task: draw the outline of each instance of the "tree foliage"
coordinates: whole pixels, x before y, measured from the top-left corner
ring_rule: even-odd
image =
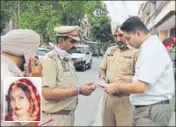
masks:
[[[111,33],[110,21],[111,21],[108,15],[108,12],[106,6],[103,2],[99,1],[90,1],[86,4],[88,4],[88,12],[90,12],[89,17],[91,24],[92,28],[91,30],[92,38],[93,40],[97,40],[101,42],[104,42],[113,41],[113,37]]]
[[[29,28],[34,30],[39,33],[40,33],[41,37],[42,37],[42,41],[45,42],[54,41],[53,34],[54,36],[54,31],[53,31],[55,26],[59,26],[60,24],[60,12],[55,9],[54,8],[54,3],[52,3],[48,1],[29,1],[27,5],[28,7],[28,8],[25,12],[21,14],[20,19],[20,27],[23,28]]]
[[[110,28],[110,18],[109,18],[107,9],[105,5],[102,1],[26,1],[22,0],[24,1],[1,1],[1,28],[4,28],[8,21],[11,20],[17,24],[17,27],[22,28],[32,29],[39,33],[41,35],[42,41],[42,42],[46,43],[55,41],[55,36],[54,30],[53,32],[54,27],[61,25],[79,25],[84,15],[87,14],[91,28],[91,35],[90,40],[105,42],[112,40],[112,36]]]

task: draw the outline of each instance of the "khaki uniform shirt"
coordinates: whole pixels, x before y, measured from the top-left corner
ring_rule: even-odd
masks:
[[[43,70],[42,87],[58,88],[65,89],[74,87],[78,84],[77,77],[74,66],[71,60],[65,60],[63,57],[59,56],[56,50],[53,50],[49,53],[48,53],[46,58],[42,65],[43,65]],[[53,100],[48,101],[43,98],[42,101],[42,110],[46,112],[47,113],[52,113],[57,112],[61,110],[68,110],[75,111],[78,101],[78,96],[71,96],[73,97],[69,97],[63,100]]]
[[[4,86],[3,84],[4,82],[4,77],[21,77],[22,75],[21,76],[22,72],[21,71],[13,61],[7,57],[3,55],[1,55],[1,100],[2,102],[4,95],[3,91],[4,87],[3,89]]]
[[[4,97],[3,99],[4,95],[4,91],[3,93],[4,85],[4,77],[22,77],[23,75],[21,71],[18,67],[12,60],[7,57],[3,55],[1,55],[1,105],[2,103],[1,108],[1,125],[4,126],[18,126],[25,125],[28,123],[26,122],[20,122],[22,123],[16,122],[10,122],[6,123],[2,122],[2,121],[4,117],[4,114],[2,117],[3,109],[4,107],[6,112],[7,112],[7,105],[3,103]]]
[[[119,83],[128,83],[132,82],[132,77],[134,74],[135,63],[137,59],[138,54],[138,50],[128,46],[128,49],[121,51],[119,48],[115,47],[114,48],[110,47],[107,50],[106,54],[105,54],[101,63],[100,68],[106,69],[106,75],[109,80],[110,83],[114,82]]]

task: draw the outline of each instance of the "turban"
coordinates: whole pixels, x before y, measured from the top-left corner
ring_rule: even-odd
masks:
[[[173,38],[165,38],[163,41],[164,46],[166,47],[171,46],[175,44],[175,42]]]
[[[117,30],[118,27],[120,27],[121,23],[116,21],[115,21],[111,23],[111,29],[113,36]],[[122,31],[119,31],[120,29],[118,31],[120,32]]]
[[[33,55],[35,53],[40,44],[40,38],[39,34],[38,34],[34,31],[33,30],[21,29],[15,29],[2,36],[1,37],[1,45],[2,51],[3,51],[16,56],[23,56],[25,51],[26,53],[28,50],[32,50],[33,52],[34,53],[30,55]]]

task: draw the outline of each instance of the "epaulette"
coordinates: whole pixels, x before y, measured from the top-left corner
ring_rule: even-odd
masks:
[[[113,54],[118,46],[116,45],[118,44],[113,45],[115,44],[112,45],[107,48],[106,54],[109,56],[113,56]]]
[[[46,55],[51,58],[56,58],[57,57],[57,53],[56,53],[53,51],[50,52]]]

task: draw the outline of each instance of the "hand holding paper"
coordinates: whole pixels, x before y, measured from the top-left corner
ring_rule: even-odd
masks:
[[[95,86],[104,90],[104,86],[107,84],[104,79],[100,79],[96,80],[93,84]]]

